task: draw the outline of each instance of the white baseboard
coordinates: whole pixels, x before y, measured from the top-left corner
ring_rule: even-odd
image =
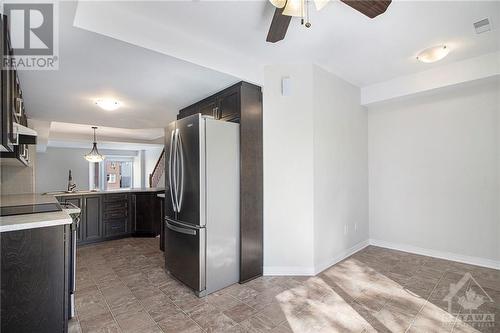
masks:
[[[365,240],[342,252],[338,255],[327,262],[325,262],[315,267],[295,267],[273,266],[264,266],[263,275],[266,276],[313,276],[319,273],[329,267],[335,264],[349,256],[361,250],[369,245],[369,240]]]
[[[345,250],[335,257],[329,260],[318,265],[316,265],[315,270],[315,275],[334,265],[339,262],[348,257],[370,245],[369,240],[365,240],[365,241],[360,242],[350,248]]]
[[[292,267],[280,266],[264,266],[263,271],[263,276],[314,276],[314,267],[304,267],[296,266]]]
[[[410,245],[398,244],[390,242],[379,240],[374,239],[370,239],[368,244],[375,246],[406,252],[438,258],[474,265],[484,267],[496,269],[500,269],[500,261],[496,261],[491,259],[487,259],[478,257],[469,256],[453,253],[448,252],[422,248]]]

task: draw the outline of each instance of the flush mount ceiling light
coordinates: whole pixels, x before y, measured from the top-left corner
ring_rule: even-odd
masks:
[[[446,45],[440,45],[432,47],[431,47],[424,50],[420,52],[416,58],[418,60],[424,63],[432,63],[438,61],[442,59],[448,55],[450,50],[449,49]]]
[[[103,161],[105,157],[99,153],[97,146],[96,139],[96,131],[97,127],[93,126],[92,128],[94,132],[94,138],[92,150],[86,155],[85,154],[85,159],[90,162],[95,162],[95,163]]]
[[[98,99],[100,100],[96,100],[95,103],[97,105],[101,108],[108,111],[112,111],[118,109],[120,106],[120,102],[116,100],[108,99]]]

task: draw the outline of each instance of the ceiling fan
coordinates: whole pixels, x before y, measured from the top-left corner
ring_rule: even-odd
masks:
[[[311,25],[309,21],[309,4],[312,0],[269,0],[276,7],[268,34],[266,40],[268,42],[274,43],[284,39],[291,20],[292,16],[301,17],[301,23],[309,28]],[[371,18],[373,18],[385,12],[393,0],[339,0],[342,2],[365,15]],[[330,0],[314,0],[314,5],[319,12]]]

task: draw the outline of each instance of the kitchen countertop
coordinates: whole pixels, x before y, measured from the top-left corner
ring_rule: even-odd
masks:
[[[4,232],[60,225],[73,223],[71,217],[64,211],[52,212],[29,214],[6,216],[0,217],[0,232]],[[52,203],[58,202],[55,196],[77,196],[101,194],[122,193],[159,192],[163,192],[165,188],[134,188],[128,189],[102,191],[79,191],[70,193],[60,192],[51,192],[44,194],[32,194],[10,195],[0,196],[0,207],[37,204]]]
[[[52,212],[6,216],[0,217],[0,232],[4,232],[37,228],[69,224],[71,224],[72,220],[68,213],[64,211],[59,211],[55,212]],[[36,204],[53,203],[57,202],[54,196],[35,194],[23,194],[19,195],[8,195],[0,196],[0,207],[11,206]]]
[[[162,192],[166,189],[160,187],[156,188],[142,187],[141,188],[121,189],[117,190],[95,191],[84,190],[72,192],[67,193],[62,191],[60,192],[49,192],[43,195],[48,196],[63,196],[86,195],[104,194],[119,193],[127,193],[150,192]]]

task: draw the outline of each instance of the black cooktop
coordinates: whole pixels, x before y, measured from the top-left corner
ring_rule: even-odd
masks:
[[[46,203],[44,204],[23,205],[15,206],[10,206],[0,207],[0,216],[4,216],[19,215],[50,212],[63,211],[58,203]]]

